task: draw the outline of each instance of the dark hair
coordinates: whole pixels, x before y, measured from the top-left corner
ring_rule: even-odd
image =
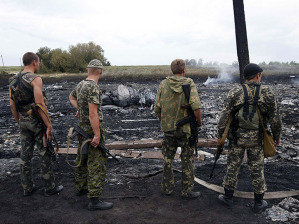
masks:
[[[176,60],[172,61],[171,65],[171,69],[174,75],[175,74],[182,74],[183,70],[184,69],[186,64],[184,60],[180,59],[174,59]]]
[[[249,76],[245,76],[245,80],[251,80],[255,78],[259,72],[257,72],[257,73]]]
[[[33,61],[39,62],[37,61],[39,61],[39,57],[34,53],[32,52],[28,52],[24,54],[23,57],[23,62],[24,66],[30,65]]]

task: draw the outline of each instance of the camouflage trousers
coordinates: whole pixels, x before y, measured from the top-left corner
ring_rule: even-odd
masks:
[[[172,168],[172,162],[175,156],[177,149],[177,147],[181,147],[182,174],[181,185],[182,183],[182,188],[181,193],[183,196],[187,196],[188,192],[192,191],[194,186],[194,166],[193,149],[189,146],[189,142],[186,137],[178,139],[164,132],[164,138],[162,144],[162,153],[164,156],[164,168],[163,177],[161,185],[162,192],[168,194],[172,193],[175,185],[174,182],[174,178]]]
[[[31,162],[33,156],[34,146],[37,148],[39,155],[41,167],[40,170],[41,176],[44,181],[44,186],[45,190],[49,190],[55,188],[54,176],[52,166],[52,158],[50,153],[48,149],[43,147],[43,142],[42,140],[43,136],[42,129],[40,125],[38,125],[38,121],[36,117],[28,116],[30,117],[20,119],[19,126],[20,124],[21,138],[21,146],[22,146],[20,158],[20,163],[21,183],[24,191],[31,191],[33,187],[32,171],[32,167]]]
[[[252,182],[253,189],[256,194],[261,194],[265,192],[267,188],[264,176],[264,153],[260,145],[253,147],[247,148],[248,165]],[[232,190],[236,189],[238,180],[237,178],[239,171],[241,165],[244,157],[245,147],[238,147],[232,140],[229,144],[229,148],[227,160],[227,171],[223,181],[223,187],[229,190]]]
[[[102,150],[98,148],[95,148],[88,144],[87,154],[82,154],[81,165],[75,169],[75,186],[79,191],[87,188],[89,192],[87,196],[90,198],[94,197],[98,197],[102,192],[105,184],[106,168],[106,164],[107,160],[106,153]],[[78,125],[91,136],[95,135],[94,134],[92,128],[89,124],[82,124],[82,123]],[[102,123],[100,123],[100,141],[104,146],[105,142],[105,132],[104,127]],[[76,160],[76,164],[78,165],[80,161],[80,157],[79,150],[82,144],[82,141],[79,137],[79,143]]]

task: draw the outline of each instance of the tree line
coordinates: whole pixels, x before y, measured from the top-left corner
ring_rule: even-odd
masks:
[[[220,63],[217,61],[211,62],[213,61],[206,62],[204,63],[202,58],[201,58],[197,60],[193,59],[185,59],[186,65],[188,65],[196,67],[207,66],[207,67],[216,66],[229,66],[229,64],[225,63]],[[260,66],[272,65],[279,66],[298,66],[299,64],[299,63],[295,62],[296,61],[286,62],[270,61],[269,63],[263,62],[259,63]],[[231,66],[236,67],[240,66],[239,65],[238,61],[235,61],[231,63]]]
[[[81,72],[85,72],[88,64],[92,59],[98,59],[102,62],[104,66],[110,66],[110,62],[104,57],[104,51],[101,46],[91,41],[92,42],[86,43],[79,43],[76,45],[70,45],[67,51],[59,48],[51,49],[47,47],[40,47],[36,53],[39,57],[41,62],[40,65],[40,73],[65,72],[76,73]]]

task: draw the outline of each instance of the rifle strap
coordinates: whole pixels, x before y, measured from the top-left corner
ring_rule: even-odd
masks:
[[[266,132],[265,126],[264,126],[262,118],[259,110],[258,105],[256,108],[260,121],[264,132]],[[252,97],[253,99],[254,97],[248,85],[246,83],[245,85]]]
[[[79,163],[75,166],[74,166],[69,163],[68,156],[69,148],[71,139],[70,136],[72,135],[74,128],[75,127],[71,127],[69,130],[69,132],[67,138],[67,151],[66,160],[67,164],[74,168],[76,168],[80,166],[82,161],[82,152],[83,148],[87,143],[92,141],[92,139],[88,139],[84,141],[79,149],[79,153],[80,159]]]

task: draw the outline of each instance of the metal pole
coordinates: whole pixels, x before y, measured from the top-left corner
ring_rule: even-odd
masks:
[[[243,83],[244,81],[243,71],[245,66],[250,63],[247,36],[246,25],[244,7],[243,0],[233,0],[234,15],[235,23],[236,42],[237,48],[237,52],[239,64],[240,78],[240,82]]]
[[[3,65],[3,69],[4,67],[4,61],[2,55],[1,56],[2,61]]]

